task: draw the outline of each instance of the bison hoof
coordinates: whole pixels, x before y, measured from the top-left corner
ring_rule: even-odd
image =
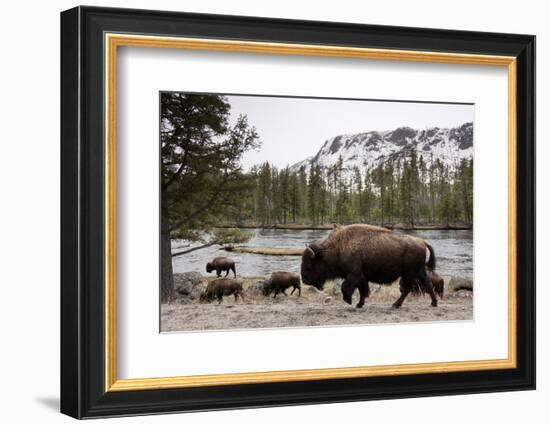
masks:
[[[395,309],[397,309],[401,307],[401,306],[402,305],[396,303],[392,304],[392,308]]]
[[[358,309],[362,308],[363,306],[363,304],[357,304],[356,307]]]
[[[432,302],[431,305],[433,307],[437,307],[438,303],[437,305],[437,302]]]
[[[352,304],[352,300],[351,297],[347,297],[345,296],[344,295],[343,300],[350,305]]]

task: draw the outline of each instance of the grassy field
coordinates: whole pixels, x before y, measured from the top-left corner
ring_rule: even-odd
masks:
[[[388,323],[423,322],[467,320],[473,320],[473,292],[461,290],[457,292],[447,291],[444,297],[435,308],[430,306],[430,299],[428,295],[421,296],[409,295],[400,309],[392,309],[391,305],[399,296],[398,284],[380,286],[371,283],[371,294],[363,308],[358,309],[345,303],[342,299],[338,285],[328,281],[323,292],[302,284],[302,296],[298,297],[296,292],[291,296],[264,297],[258,289],[262,277],[243,278],[245,301],[235,301],[233,296],[225,297],[222,303],[200,304],[197,299],[178,299],[171,303],[161,305],[161,332],[180,331],[293,327]],[[202,277],[202,286],[213,277]],[[358,300],[357,290],[354,296],[354,306]]]

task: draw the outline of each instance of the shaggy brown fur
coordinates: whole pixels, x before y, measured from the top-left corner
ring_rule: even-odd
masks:
[[[333,224],[333,227],[330,234],[329,235],[330,238],[333,232],[334,233],[337,231],[341,230],[348,229],[351,227],[359,227],[364,230],[369,230],[375,232],[382,232],[391,233],[392,231],[384,227],[366,224],[340,225],[342,224]]]
[[[220,277],[222,271],[226,271],[224,278],[228,276],[230,270],[232,270],[234,274],[234,277],[236,277],[236,271],[235,262],[231,259],[227,257],[216,257],[211,261],[207,263],[206,268],[207,273],[213,272],[211,270],[216,270],[217,277]]]
[[[222,301],[224,296],[233,295],[236,303],[239,295],[244,303],[244,301],[242,281],[236,279],[226,278],[214,280],[208,283],[206,290],[200,295],[200,302],[211,302],[215,299],[218,299],[219,305]]]
[[[444,293],[444,280],[437,272],[426,269],[426,273],[427,277],[431,282],[435,292],[442,300]],[[410,292],[417,295],[427,293],[427,287],[423,285],[419,279],[416,279]],[[405,292],[404,291],[404,287],[403,278],[400,278],[399,285],[401,293]]]
[[[298,274],[289,272],[273,272],[270,278],[265,283],[263,288],[263,292],[264,296],[267,296],[273,292],[274,294],[273,298],[275,298],[280,291],[286,296],[289,295],[285,292],[289,287],[293,287],[293,288],[290,294],[291,295],[298,289],[298,296],[301,296],[301,288],[300,277]]]
[[[360,294],[360,300],[356,307],[361,308],[369,292],[369,281],[381,284],[390,284],[402,276],[404,291],[392,306],[396,308],[400,307],[413,286],[415,279],[419,279],[424,282],[432,300],[432,306],[437,306],[437,299],[430,281],[426,278],[426,269],[434,271],[436,260],[433,248],[422,239],[393,232],[384,228],[367,225],[356,224],[336,227],[322,243],[307,245],[302,257],[301,272],[303,282],[322,290],[326,280],[338,277],[343,278],[342,291],[344,300],[350,304],[354,290],[358,287]],[[426,265],[426,248],[430,251],[429,260]]]

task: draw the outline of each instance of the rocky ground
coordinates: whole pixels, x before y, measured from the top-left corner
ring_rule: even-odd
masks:
[[[319,326],[361,324],[469,320],[473,320],[473,294],[471,281],[463,279],[452,279],[445,282],[445,295],[436,308],[430,306],[430,299],[428,295],[418,296],[409,295],[400,309],[392,309],[391,304],[399,297],[399,289],[397,284],[381,286],[371,283],[371,294],[362,309],[357,309],[343,302],[341,295],[339,282],[327,282],[323,292],[306,285],[302,285],[302,297],[279,295],[275,298],[262,296],[261,289],[264,277],[255,277],[243,278],[244,293],[245,301],[235,301],[233,296],[226,297],[220,305],[216,302],[203,304],[199,303],[199,297],[211,277],[205,277],[197,273],[175,274],[175,281],[177,297],[173,302],[161,305],[161,332],[181,331],[290,327]],[[358,299],[357,291],[354,297],[354,305]]]

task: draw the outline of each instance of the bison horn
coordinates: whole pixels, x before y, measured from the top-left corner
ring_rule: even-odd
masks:
[[[305,251],[311,258],[315,258],[315,253],[312,248],[308,245],[306,245],[306,249]]]

